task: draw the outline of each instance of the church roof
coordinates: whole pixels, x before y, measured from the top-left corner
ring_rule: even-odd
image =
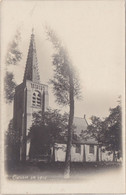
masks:
[[[30,42],[28,53],[26,64],[26,66],[24,76],[24,81],[29,80],[33,81],[34,82],[38,83],[40,82],[40,78],[38,68],[37,56],[35,42],[35,36],[33,32],[32,31]]]
[[[84,115],[84,118],[76,117],[74,117],[74,122],[73,120],[74,128],[74,132],[72,142],[74,144],[97,144],[97,140],[96,142],[95,138],[91,137],[86,137],[86,133],[84,136],[82,132],[86,131],[88,127],[88,124],[86,119]],[[64,144],[62,143],[66,144],[67,142],[67,137],[63,136],[61,139],[57,139],[56,142],[56,143],[60,143]]]
[[[86,144],[97,144],[97,140],[96,142],[95,138],[90,137],[90,138],[88,137],[87,139],[84,135],[84,137],[80,134],[83,132],[87,130],[88,126],[87,120],[86,119],[84,115],[84,118],[76,117],[74,117],[74,121],[73,122],[75,127],[74,132],[74,134],[78,135],[77,136],[73,141],[73,143]]]
[[[87,130],[88,124],[85,118],[75,117],[74,116],[74,120],[73,123],[75,127],[75,130],[74,130],[77,135],[79,135],[81,133],[82,129],[83,131]]]

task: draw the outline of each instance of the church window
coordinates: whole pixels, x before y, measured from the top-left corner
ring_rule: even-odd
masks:
[[[76,144],[76,147],[75,152],[77,153],[81,153],[81,145],[80,144]]]
[[[41,105],[41,95],[39,91],[35,91],[33,94],[32,99],[32,105],[35,106],[40,107]]]
[[[89,148],[89,153],[95,154],[94,153],[94,145],[90,145]]]

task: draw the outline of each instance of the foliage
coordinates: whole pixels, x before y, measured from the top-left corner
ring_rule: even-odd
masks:
[[[8,160],[16,160],[17,158],[19,146],[20,140],[19,132],[16,131],[13,127],[13,119],[11,119],[9,125],[8,124],[8,129],[5,134],[5,141],[6,155]]]
[[[67,129],[68,115],[69,114],[65,113],[62,115],[59,110],[55,109],[48,109],[48,110],[44,112],[44,125],[43,122],[42,117],[42,113],[41,111],[37,112],[34,112],[33,115],[33,124],[30,130],[33,129],[37,128],[35,127],[40,127],[44,129],[44,128],[48,129],[48,130],[50,134],[50,139],[51,139],[50,141],[51,143],[57,139],[62,138],[60,137],[64,137],[61,135],[65,135],[66,129]]]
[[[53,90],[54,94],[56,97],[56,102],[59,104],[66,105],[70,104],[70,99],[69,95],[70,87],[70,77],[74,78],[73,79],[74,97],[78,98],[76,99],[80,98],[80,85],[77,72],[75,70],[72,64],[72,62],[70,58],[69,57],[68,53],[63,44],[60,40],[56,34],[51,28],[47,27],[47,32],[48,38],[52,43],[55,50],[55,52],[52,57],[53,66],[54,70],[54,78],[50,80],[50,82],[53,86]]]
[[[22,53],[19,48],[19,44],[21,40],[21,35],[19,30],[18,29],[12,41],[9,45],[8,50],[7,52],[5,61],[6,65],[18,65],[18,63],[22,58]],[[11,103],[14,97],[14,90],[16,86],[16,82],[14,80],[14,74],[12,72],[6,71],[6,74],[4,79],[5,91],[5,95],[6,101],[7,103]]]
[[[48,109],[44,114],[44,122],[43,124],[42,115],[43,117],[42,112],[37,112],[33,113],[33,124],[31,128],[30,129],[28,137],[31,141],[30,156],[31,157],[34,155],[38,155],[44,153],[46,153],[52,145],[54,148],[55,141],[58,140],[64,140],[66,137],[66,132],[68,119],[68,115],[65,113],[64,115],[60,114],[59,110],[55,109],[56,110]]]
[[[7,103],[11,103],[13,99],[15,91],[16,84],[14,80],[14,76],[13,73],[7,71],[4,79],[4,83],[5,95],[6,101]]]
[[[86,131],[86,135],[87,138],[91,136],[92,137],[96,139],[101,145],[105,146],[105,150],[110,151],[110,153],[115,152],[113,153],[118,152],[119,154],[119,156],[121,156],[122,150],[122,134],[121,117],[121,107],[122,106],[118,105],[114,108],[112,108],[111,107],[109,116],[102,120],[98,117],[94,116],[91,117],[91,125],[88,126],[88,130]],[[84,134],[82,133],[83,138],[85,135],[85,134]]]
[[[67,51],[60,40],[57,36],[56,34],[51,28],[47,27],[47,32],[48,38],[52,43],[55,50],[55,52],[53,56],[54,78],[51,80],[50,81],[52,85],[53,83],[53,91],[56,98],[57,103],[66,106],[64,105],[69,105],[70,110],[69,113],[68,129],[67,144],[66,156],[65,165],[65,171],[64,176],[65,178],[69,178],[70,174],[70,167],[71,155],[72,135],[72,130],[74,114],[74,101],[75,97],[78,98],[80,97],[80,87],[79,80],[78,80],[76,72],[72,64],[72,63],[71,59],[70,59]]]
[[[22,53],[19,48],[19,43],[21,40],[21,35],[19,31],[17,30],[16,34],[15,34],[14,38],[10,44],[9,45],[9,46],[6,57],[6,64],[9,65],[17,65],[18,63],[22,58]]]
[[[34,126],[31,128],[30,137],[30,141],[31,139],[30,144],[31,142],[30,147],[29,156],[30,158],[34,158],[37,157],[37,158],[43,154],[47,154],[48,150],[50,146],[50,136],[48,128],[41,126],[43,127],[39,126]]]
[[[121,110],[121,106],[119,105],[114,108],[112,108],[110,109],[110,113],[109,115],[105,120],[106,127],[105,136],[105,140],[106,150],[111,151],[118,151],[120,154],[121,156],[122,150],[122,124],[121,126],[122,122],[121,117],[122,117]]]
[[[98,143],[103,143],[104,135],[104,121],[102,121],[99,117],[95,116],[92,116],[91,119],[91,123],[92,124],[88,125],[88,129],[89,130],[85,131],[86,135],[86,138],[91,138],[89,137],[95,138],[96,141],[97,139]]]

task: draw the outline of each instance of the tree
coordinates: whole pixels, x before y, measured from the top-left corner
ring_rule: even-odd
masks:
[[[22,58],[22,53],[19,48],[19,44],[21,40],[21,35],[19,30],[18,29],[12,41],[10,42],[6,56],[6,65],[17,65],[20,61]]]
[[[121,107],[122,106],[118,105],[114,108],[110,108],[110,112],[109,116],[102,120],[98,117],[94,116],[91,117],[91,123],[88,127],[88,130],[84,132],[83,131],[81,136],[88,138],[91,137],[95,138],[98,142],[98,146],[103,146],[105,147],[105,150],[109,151],[109,154],[113,153],[114,155],[113,161],[114,160],[115,162],[116,158],[116,151],[118,154],[118,159],[121,155],[122,157],[122,134],[121,117]],[[98,150],[97,152],[97,161],[99,160],[98,157],[99,157]],[[100,147],[97,147],[97,148],[98,149]]]
[[[109,152],[113,152],[114,156],[114,162],[116,159],[116,152],[118,152],[118,158],[122,156],[122,122],[121,117],[122,119],[121,107],[122,106],[118,105],[114,108],[112,108],[111,107],[110,112],[109,116],[105,119],[106,126],[105,137],[106,138],[105,141],[106,150],[111,151]]]
[[[9,67],[7,66],[14,65],[18,65],[19,61],[20,62],[22,58],[22,53],[19,48],[19,44],[21,40],[21,35],[18,29],[13,39],[9,45],[6,56],[5,60],[6,68],[6,69]],[[17,84],[16,83],[14,79],[14,74],[11,72],[7,70],[5,75],[4,81],[5,93],[5,98],[7,103],[11,103],[14,97],[14,91]]]
[[[16,131],[13,126],[13,119],[11,119],[9,125],[8,124],[8,129],[5,134],[5,140],[6,156],[7,160],[15,162],[18,161],[19,157],[18,154],[19,156],[19,151],[20,139],[19,132]]]
[[[66,136],[66,132],[68,119],[68,115],[69,114],[65,113],[62,115],[59,110],[55,109],[54,110],[50,109],[48,109],[48,110],[44,112],[44,124],[42,118],[42,113],[41,111],[33,113],[33,124],[31,128],[30,129],[28,137],[30,138],[31,142],[30,153],[30,157],[44,153],[49,151],[50,147],[53,147],[53,151],[55,151],[55,142],[58,140],[65,140]],[[56,153],[53,153],[53,158],[55,158],[54,154]]]
[[[14,80],[14,74],[10,72],[7,71],[4,79],[4,83],[5,95],[6,101],[7,103],[11,103],[13,99],[15,91],[16,84]]]
[[[80,85],[77,76],[76,71],[75,71],[70,58],[67,51],[60,40],[58,38],[55,33],[52,29],[47,27],[47,34],[49,39],[52,43],[55,50],[55,52],[53,56],[54,78],[50,81],[53,86],[53,90],[54,94],[56,97],[56,102],[64,106],[69,105],[69,116],[68,127],[67,146],[66,156],[65,165],[65,169],[64,176],[65,178],[69,178],[70,174],[70,167],[71,155],[72,135],[72,130],[74,114],[74,101],[75,97],[78,98],[80,97]]]
[[[42,155],[48,155],[50,147],[50,138],[49,129],[47,127],[41,126],[32,126],[30,130],[30,134],[29,139],[30,137],[30,144],[29,159],[37,159],[41,158]]]
[[[84,132],[83,137],[85,136],[87,139],[92,137],[93,138],[98,142],[97,149],[97,161],[99,161],[99,146],[102,146],[104,142],[104,121],[102,121],[99,117],[93,116],[91,118],[91,123],[92,124],[88,125],[88,127],[87,131]]]

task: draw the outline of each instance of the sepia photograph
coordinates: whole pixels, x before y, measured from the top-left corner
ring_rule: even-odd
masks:
[[[125,0],[101,1],[94,0],[88,1],[84,0],[60,1],[28,0],[3,0],[1,3],[1,101],[1,147],[1,194],[30,194],[101,193],[126,193],[125,190]]]

